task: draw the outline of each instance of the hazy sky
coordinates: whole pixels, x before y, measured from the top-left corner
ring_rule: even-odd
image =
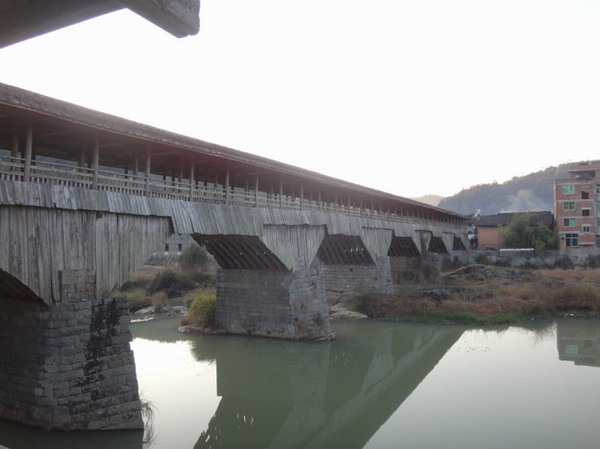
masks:
[[[432,193],[448,196],[475,184],[504,180],[569,161],[600,159],[600,0],[201,0],[199,35],[179,40],[129,11],[117,12],[0,50],[0,81],[116,115],[408,197]]]

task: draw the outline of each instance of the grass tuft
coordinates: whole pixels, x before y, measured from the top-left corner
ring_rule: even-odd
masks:
[[[210,294],[206,293],[204,294],[200,294],[189,304],[188,315],[185,320],[186,323],[198,328],[211,328],[215,326],[216,300],[215,294]]]

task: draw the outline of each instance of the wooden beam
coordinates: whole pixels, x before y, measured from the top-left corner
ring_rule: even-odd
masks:
[[[31,1],[15,2],[7,8],[3,7],[3,11],[0,15],[0,48],[68,26],[101,15],[124,8],[119,3],[101,0],[29,0]]]
[[[197,34],[199,30],[199,18],[200,0],[120,0],[121,3],[133,11],[176,37],[180,38]]]

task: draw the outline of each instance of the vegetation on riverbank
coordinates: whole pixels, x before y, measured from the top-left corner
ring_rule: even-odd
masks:
[[[195,297],[204,290],[214,286],[214,269],[210,264],[209,258],[205,249],[196,245],[192,245],[182,252],[176,263],[169,266],[146,266],[140,270],[128,281],[123,284],[119,290],[119,294],[126,296],[128,301],[130,311],[134,312],[140,309],[153,306],[157,312],[163,309],[176,298],[183,298]],[[178,301],[184,303],[184,299]]]
[[[189,325],[195,328],[208,329],[215,327],[216,299],[216,294],[213,292],[205,292],[198,295],[190,301],[188,303],[188,314],[181,320],[181,326]]]
[[[443,285],[425,288],[415,285],[402,285],[394,295],[387,296],[371,293],[356,295],[350,300],[351,308],[374,318],[393,318],[408,321],[416,321],[436,323],[455,323],[481,325],[490,324],[511,323],[534,318],[545,318],[568,315],[600,317],[600,272],[593,270],[517,270],[522,280],[508,282],[495,279],[473,280],[446,278]]]

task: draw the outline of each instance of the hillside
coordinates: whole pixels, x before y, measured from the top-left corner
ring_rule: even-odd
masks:
[[[442,199],[438,205],[441,208],[467,215],[473,214],[478,211],[485,215],[503,212],[546,211],[553,211],[553,187],[555,179],[568,177],[567,169],[570,164],[563,164],[556,167],[550,167],[544,170],[520,177],[515,177],[508,181],[501,184],[497,183],[477,185],[464,190],[453,196]]]
[[[426,195],[424,196],[415,198],[411,198],[411,199],[433,206],[438,206],[438,205],[443,198],[442,196],[436,195]]]

